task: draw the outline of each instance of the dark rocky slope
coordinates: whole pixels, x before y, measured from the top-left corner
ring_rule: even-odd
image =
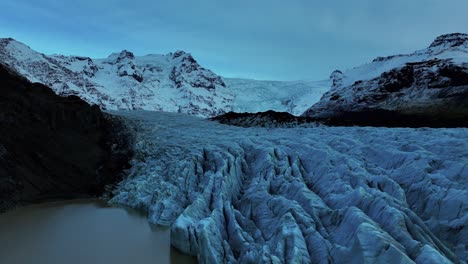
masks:
[[[462,116],[453,116],[441,113],[440,115],[428,113],[423,113],[407,114],[389,110],[379,109],[369,109],[371,108],[358,111],[342,111],[332,116],[320,117],[295,116],[285,112],[280,112],[270,111],[254,113],[240,113],[230,112],[210,119],[223,124],[245,127],[282,127],[282,128],[299,126],[308,127],[321,125],[334,126],[363,126],[386,127],[407,127],[411,128],[426,127],[440,128],[447,127],[468,127],[468,115]]]
[[[286,112],[278,112],[270,110],[270,111],[254,113],[241,113],[231,112],[211,118],[211,120],[216,121],[223,124],[232,125],[243,127],[294,127],[302,125],[308,126],[314,124],[313,119],[305,117],[300,117],[292,115]]]
[[[130,145],[131,141],[125,130],[125,126],[121,120],[101,112],[97,106],[92,106],[75,96],[63,97],[58,96],[49,88],[41,84],[31,82],[19,75],[6,65],[0,64],[0,212],[17,205],[49,199],[85,197],[100,195],[104,190],[105,185],[119,180],[122,169],[126,166],[131,155]]]

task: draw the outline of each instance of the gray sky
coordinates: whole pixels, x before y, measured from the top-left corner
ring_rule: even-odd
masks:
[[[180,49],[191,53],[204,66],[223,76],[279,80],[312,79],[326,79],[334,69],[344,69],[368,62],[375,57],[410,52],[428,46],[435,37],[441,34],[456,32],[468,32],[468,0],[329,0],[325,1],[305,0],[229,0],[73,0],[0,0],[0,37],[13,37],[39,51],[48,54],[54,53],[105,57],[113,52],[128,49],[138,55],[153,53],[166,53]]]

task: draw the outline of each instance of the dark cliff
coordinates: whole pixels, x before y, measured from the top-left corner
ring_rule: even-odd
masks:
[[[105,185],[118,181],[122,176],[122,170],[126,167],[132,154],[130,133],[126,132],[126,127],[122,120],[101,112],[98,106],[92,106],[75,96],[61,97],[55,94],[50,88],[38,83],[32,83],[12,70],[7,66],[0,63],[0,212],[20,204],[25,204],[44,200],[96,196],[103,193]]]

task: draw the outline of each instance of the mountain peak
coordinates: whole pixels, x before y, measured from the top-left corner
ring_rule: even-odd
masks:
[[[134,59],[135,57],[133,53],[127,50],[122,50],[119,55],[119,59],[129,58],[130,59]]]
[[[343,79],[343,72],[339,70],[334,70],[336,71],[333,71],[329,78],[332,82],[332,89],[338,87],[342,85]]]
[[[429,48],[442,47],[451,47],[468,46],[468,34],[462,33],[452,33],[450,34],[445,34],[440,36],[435,39],[429,47]]]
[[[184,55],[190,55],[190,54],[186,52],[181,50],[179,50],[175,51],[172,55],[173,60],[174,59],[180,57]]]
[[[0,45],[1,47],[5,47],[13,44],[16,47],[22,47],[30,49],[30,47],[25,44],[10,37],[8,38],[0,38]]]
[[[124,60],[133,60],[135,57],[135,55],[131,52],[127,50],[123,49],[122,51],[113,53],[110,55],[108,57],[109,60],[115,63],[118,63]]]
[[[16,41],[16,40],[10,37],[6,38],[0,38],[0,42],[9,42]]]

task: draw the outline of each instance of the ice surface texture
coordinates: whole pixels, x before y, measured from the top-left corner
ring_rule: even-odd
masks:
[[[116,113],[133,121],[137,129],[136,154],[128,178],[117,187],[112,202],[147,211],[150,222],[158,225],[171,226],[171,244],[182,251],[197,256],[201,263],[437,263],[465,262],[467,258],[468,230],[468,190],[468,129],[427,129],[347,127],[285,128],[239,128],[180,114],[137,111]]]

